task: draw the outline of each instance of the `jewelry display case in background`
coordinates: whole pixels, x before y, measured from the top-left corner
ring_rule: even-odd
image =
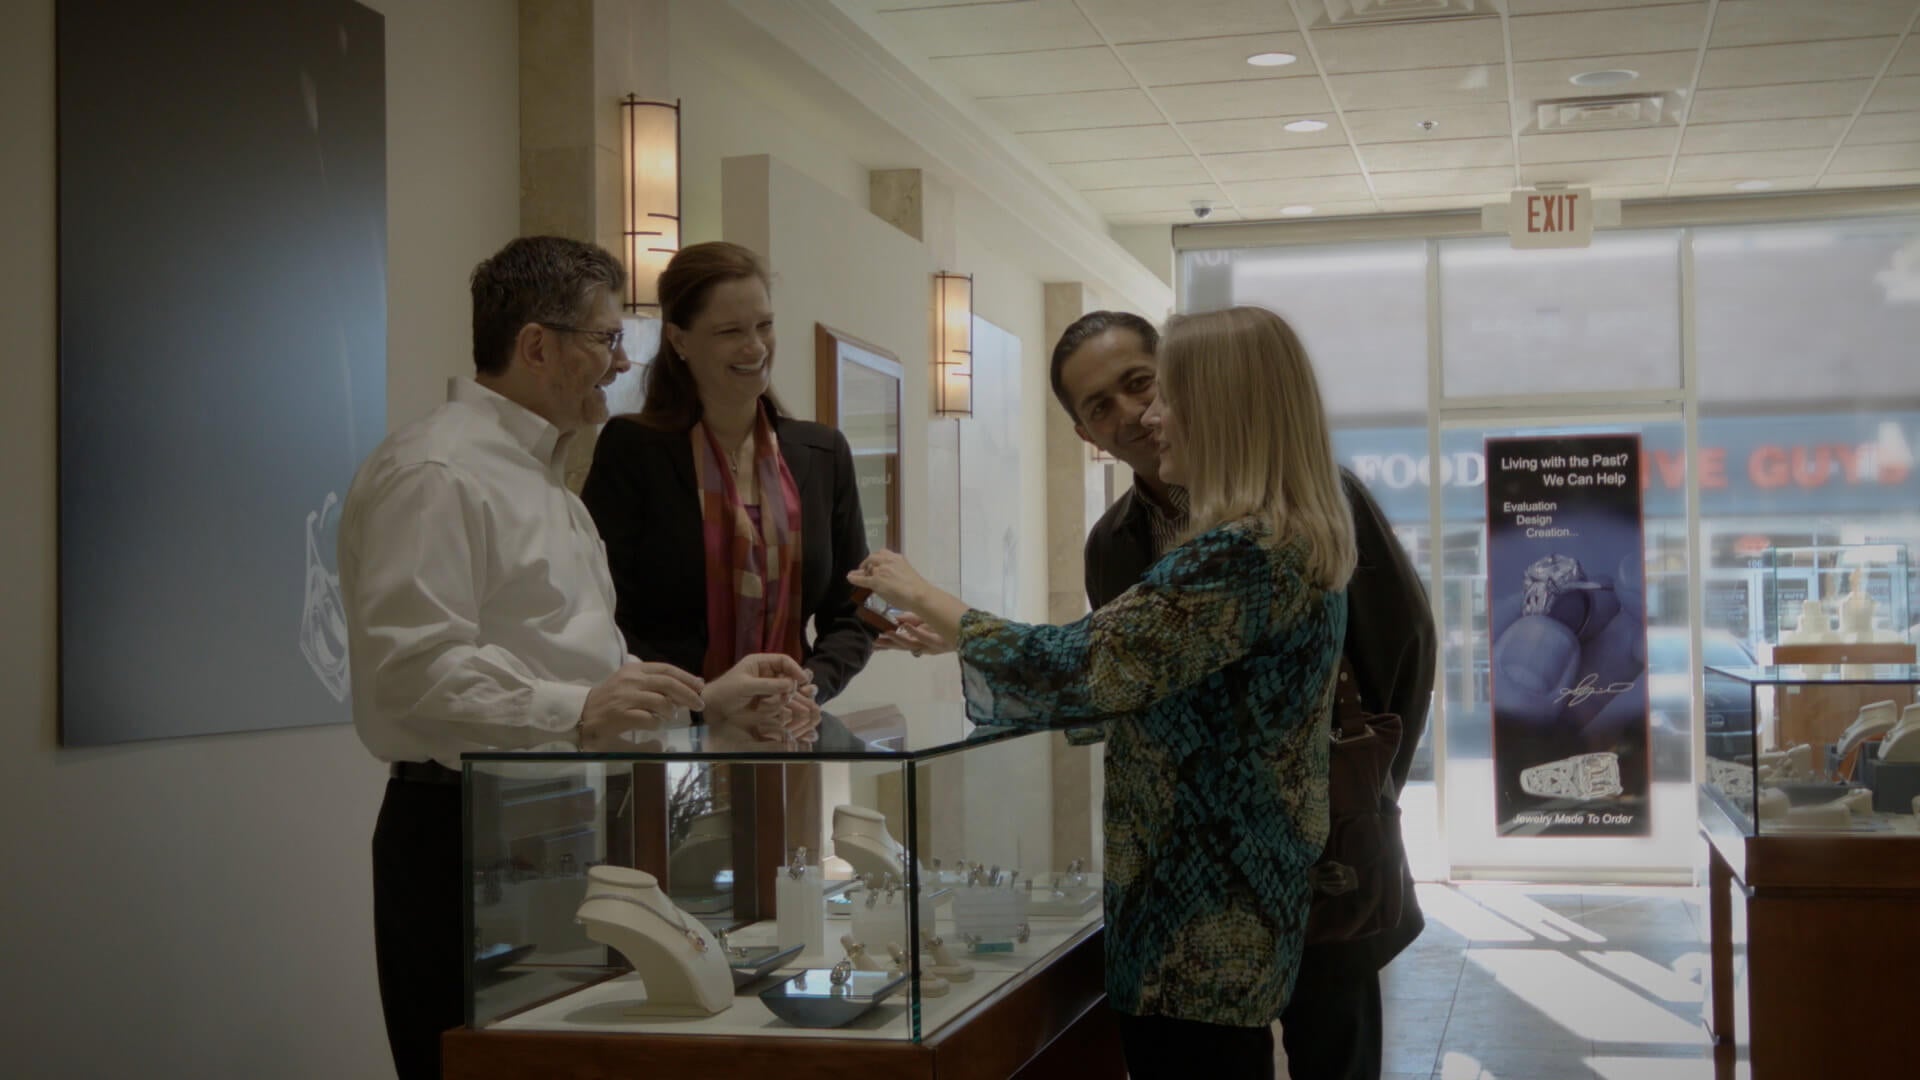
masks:
[[[1842,1061],[1847,1075],[1905,1075],[1912,1070],[1910,975],[1920,963],[1920,826],[1920,672],[1911,643],[1778,645],[1774,655],[1805,661],[1788,666],[1708,668],[1708,674],[1744,687],[1750,698],[1749,754],[1708,758],[1699,800],[1700,828],[1706,842],[1710,952],[1708,1022],[1721,1048],[1718,1075],[1729,1078],[1743,1064],[1755,1080],[1792,1080],[1832,1074]]]
[[[1098,791],[1053,791],[1054,756],[1101,752],[1050,733],[969,727],[955,715],[905,717],[893,709],[826,721],[814,747],[768,747],[697,727],[656,734],[617,754],[470,754],[465,763],[470,881],[466,928],[472,939],[467,1026],[446,1036],[446,1077],[603,1076],[606,1069],[664,1075],[727,1075],[759,1060],[791,1077],[841,1071],[852,1061],[886,1076],[957,1076],[1121,1075],[1102,988]]]
[[[1746,835],[1826,833],[1840,836],[1920,838],[1914,810],[1920,791],[1920,673],[1912,644],[1781,646],[1777,651],[1827,662],[1767,667],[1706,667],[1707,674],[1743,688],[1750,706],[1744,743],[1757,751],[1732,758],[1707,757],[1705,786]],[[1872,657],[1901,661],[1892,663],[1859,662],[1868,648]]]
[[[1770,547],[1763,556],[1766,641],[1768,645],[1911,643],[1913,572],[1906,545],[1895,543]]]

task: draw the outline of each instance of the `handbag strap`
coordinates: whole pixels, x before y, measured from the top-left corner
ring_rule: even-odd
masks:
[[[1357,679],[1347,658],[1342,654],[1335,676],[1335,696],[1333,714],[1334,736],[1337,742],[1366,737],[1369,733],[1366,715],[1360,699]]]

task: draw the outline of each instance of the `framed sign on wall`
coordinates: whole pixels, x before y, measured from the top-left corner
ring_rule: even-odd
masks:
[[[902,550],[901,460],[902,450],[903,369],[897,357],[884,349],[821,324],[816,324],[816,410],[818,422],[840,429],[850,443],[869,550]]]

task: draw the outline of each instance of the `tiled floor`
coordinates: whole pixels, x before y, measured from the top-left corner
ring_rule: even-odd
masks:
[[[1696,890],[1672,888],[1588,888],[1466,884],[1421,886],[1421,903],[1429,925],[1421,938],[1383,973],[1386,1080],[1712,1080],[1711,1045],[1703,1024],[1704,917]]]

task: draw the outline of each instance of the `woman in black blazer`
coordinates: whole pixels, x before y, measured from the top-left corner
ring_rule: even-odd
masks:
[[[617,595],[616,618],[631,653],[713,677],[751,651],[786,652],[812,672],[811,697],[797,699],[789,732],[809,730],[818,723],[818,705],[839,693],[871,656],[874,635],[858,618],[847,576],[868,555],[849,444],[836,429],[786,416],[769,389],[775,342],[767,270],[757,255],[738,244],[706,243],[680,250],[658,280],[663,320],[661,346],[648,372],[642,412],[612,420],[601,433],[582,495],[605,543]]]

